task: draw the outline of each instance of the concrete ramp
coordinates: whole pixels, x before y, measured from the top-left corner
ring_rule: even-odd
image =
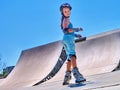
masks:
[[[5,79],[0,79],[0,83],[2,83],[4,80]]]
[[[58,61],[63,61],[59,58],[61,55],[61,50],[63,53],[62,44],[59,40],[58,42],[51,43],[46,45],[34,48],[33,48],[23,51],[18,62],[16,66],[9,76],[0,84],[0,89],[3,90],[16,90],[20,88],[22,88],[20,90],[25,87],[30,87],[34,85],[36,83],[42,80],[47,76],[49,76],[51,71],[54,72],[54,68],[60,67],[58,66],[62,64],[59,64]],[[93,75],[98,74],[110,72],[114,70],[118,65],[120,57],[120,30],[118,30],[120,29],[108,32],[90,37],[88,37],[86,41],[76,43],[77,59],[78,67],[81,73],[85,76]],[[55,75],[53,78],[42,84],[45,87],[42,89],[39,87],[42,87],[38,85],[39,88],[36,89],[35,90],[45,90],[46,84],[49,83],[56,85],[55,82],[59,82],[60,80],[59,86],[61,86],[64,76],[66,68],[66,65],[63,65],[63,66],[58,73],[54,74]],[[66,56],[63,55],[64,61]],[[46,90],[50,90],[49,86]],[[33,90],[35,89],[25,89],[28,90]],[[63,64],[65,62],[61,63]],[[59,88],[61,88],[60,87],[56,87]]]
[[[100,35],[102,36],[91,38],[87,38],[89,39],[84,42],[80,43],[77,43],[76,46],[77,54],[78,60],[77,58],[78,64],[78,66],[80,70],[83,74],[88,76],[89,75],[99,74],[113,71],[118,64],[120,59],[120,30],[117,31],[112,31],[108,33],[104,33]]]
[[[11,73],[0,85],[0,90],[13,90],[15,88],[22,87],[26,87],[31,86],[37,82],[41,80],[46,76],[47,76],[50,71],[52,70],[55,65],[56,64],[61,52],[62,48],[62,44],[59,40],[58,42],[56,42],[45,45],[33,48],[26,50],[23,51],[16,66]]]
[[[120,30],[116,30],[108,32],[107,32],[97,35],[90,37],[88,37],[86,41],[78,43],[76,43],[77,59],[78,66],[81,73],[85,76],[93,75],[98,74],[110,72],[114,70],[117,66],[119,64],[120,56]],[[54,82],[59,81],[64,79],[65,69],[66,71],[66,65],[63,65],[63,66],[59,72],[57,73],[55,77],[54,77],[50,80],[47,82]]]

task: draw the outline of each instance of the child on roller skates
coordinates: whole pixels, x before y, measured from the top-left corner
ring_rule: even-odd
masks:
[[[71,78],[71,74],[72,72],[75,79],[75,82],[78,83],[86,81],[86,80],[83,76],[79,71],[77,66],[76,57],[75,46],[75,42],[74,38],[76,37],[80,38],[83,37],[79,34],[75,34],[75,32],[78,32],[84,30],[81,28],[73,28],[73,26],[69,19],[72,8],[70,5],[71,4],[65,3],[60,6],[60,11],[62,16],[61,21],[61,29],[62,29],[64,34],[62,42],[63,42],[63,45],[67,55],[67,68],[64,79],[63,85],[65,85],[69,84],[69,82]],[[72,70],[71,68],[72,65]]]

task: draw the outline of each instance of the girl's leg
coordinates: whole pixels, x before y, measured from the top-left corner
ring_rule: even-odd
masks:
[[[69,84],[69,83],[71,79],[71,61],[68,61],[67,64],[67,70],[65,74],[63,85],[65,85]]]
[[[67,71],[71,71],[71,61],[68,61],[67,64]]]
[[[83,77],[82,73],[81,75],[77,67],[76,56],[75,48],[75,44],[74,39],[71,39],[66,45],[67,47],[69,59],[70,59],[71,63],[68,63],[67,66],[67,70],[71,70],[71,65],[73,69],[72,70],[74,76],[76,80],[76,83],[79,83],[87,80]]]
[[[75,76],[76,81],[74,82],[78,83],[86,81],[86,80],[83,76],[79,71],[77,67],[76,58],[77,57],[73,56],[71,58],[71,63],[73,67],[72,71],[73,73],[74,78]]]
[[[64,48],[66,52],[67,56],[67,58],[68,62],[67,60],[66,71],[65,73],[63,85],[65,85],[69,84],[69,83],[71,79],[71,62],[69,58],[69,50],[66,42],[64,40],[63,42]]]
[[[76,58],[77,57],[73,56],[71,58],[71,64],[73,68],[77,67]]]

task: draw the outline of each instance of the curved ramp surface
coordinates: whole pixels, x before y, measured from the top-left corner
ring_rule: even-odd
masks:
[[[0,79],[0,83],[2,83],[4,80],[5,79]]]
[[[21,56],[18,63],[15,68],[12,72],[2,83],[0,87],[1,90],[17,90],[18,88],[27,87],[31,86],[48,75],[48,74],[53,68],[57,62],[57,61],[60,56],[62,50],[62,46],[61,42],[56,42],[54,43],[53,43],[38,47],[27,50],[22,52]],[[120,30],[114,30],[116,31],[112,31],[94,36],[90,37],[88,37],[86,41],[76,43],[77,59],[78,66],[80,70],[81,73],[86,76],[90,75],[103,73],[110,72],[118,65],[120,57],[119,55],[120,51]],[[66,66],[64,65],[61,69],[52,79],[45,83],[53,82],[61,80],[63,80],[65,71],[66,70]]]
[[[91,75],[104,73],[113,71],[117,66],[119,63],[120,57],[119,53],[120,55],[120,30],[116,30],[108,32],[107,32],[97,35],[90,37],[88,37],[86,41],[78,43],[76,43],[77,62],[78,67],[80,71],[84,76],[88,76]],[[59,81],[64,79],[65,69],[66,71],[66,65],[64,65],[58,73],[50,80],[47,82],[52,82]]]
[[[13,90],[14,88],[25,87],[31,86],[42,79],[46,76],[47,76],[50,71],[52,70],[56,63],[58,59],[62,49],[62,45],[61,41],[59,41],[45,45],[33,48],[23,51],[16,66],[11,73],[0,85],[0,90]]]
[[[82,43],[77,43],[76,46],[77,53],[78,59],[78,66],[80,70],[83,74],[88,76],[89,75],[98,74],[108,72],[110,72],[115,69],[118,64],[120,59],[120,54],[119,56],[120,50],[120,32],[118,29],[118,32],[112,31],[108,33],[106,33],[96,38],[89,39],[88,37],[88,40]]]

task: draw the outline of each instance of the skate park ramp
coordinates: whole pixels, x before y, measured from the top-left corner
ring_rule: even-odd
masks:
[[[0,90],[21,90],[25,87],[29,87],[22,90],[51,90],[49,89],[51,88],[45,89],[47,88],[46,86],[50,84],[55,84],[54,87],[56,84],[54,83],[59,83],[61,86],[65,71],[66,70],[65,63],[63,66],[60,70],[53,78],[42,84],[37,86],[31,87],[32,85],[36,83],[43,78],[48,75],[48,74],[53,68],[57,62],[58,59],[62,50],[62,44],[59,40],[58,42],[51,43],[49,44],[34,48],[23,51],[18,62],[16,66],[9,76],[0,84]],[[120,57],[119,52],[120,54],[120,29],[116,29],[118,30],[115,30],[92,36],[89,37],[88,36],[86,41],[76,43],[76,47],[77,59],[78,67],[81,73],[89,79],[89,76],[94,75],[98,76],[99,78],[99,74],[102,74],[107,73],[112,71],[118,66]],[[55,87],[54,89],[57,88],[61,88],[59,87]],[[59,89],[59,90],[63,90],[62,89]],[[118,75],[118,74],[119,73],[115,74]],[[20,88],[22,88],[21,89],[17,89]],[[67,89],[63,89],[64,90],[66,90]],[[94,76],[93,79],[95,78]]]
[[[0,79],[0,83],[3,82],[4,79]]]
[[[84,76],[88,76],[98,74],[105,73],[113,71],[116,67],[118,67],[120,59],[120,54],[119,56],[120,50],[120,41],[119,43],[120,37],[120,29],[116,30],[115,30],[108,32],[107,32],[97,35],[89,37],[88,37],[86,41],[78,43],[76,43],[77,62],[78,68],[79,66],[79,70]],[[55,82],[56,80],[60,81],[58,80],[63,80],[64,78],[65,71],[66,69],[66,65],[63,65],[63,66],[57,74],[50,80],[47,82]]]
[[[52,70],[56,63],[58,59],[62,49],[62,43],[59,41],[56,42],[47,44],[48,45],[45,45],[37,47],[22,51],[21,55],[17,64],[13,70],[10,74],[4,81],[0,83],[0,90],[13,90],[13,88],[21,87],[26,86],[31,86],[35,83],[42,79]]]

